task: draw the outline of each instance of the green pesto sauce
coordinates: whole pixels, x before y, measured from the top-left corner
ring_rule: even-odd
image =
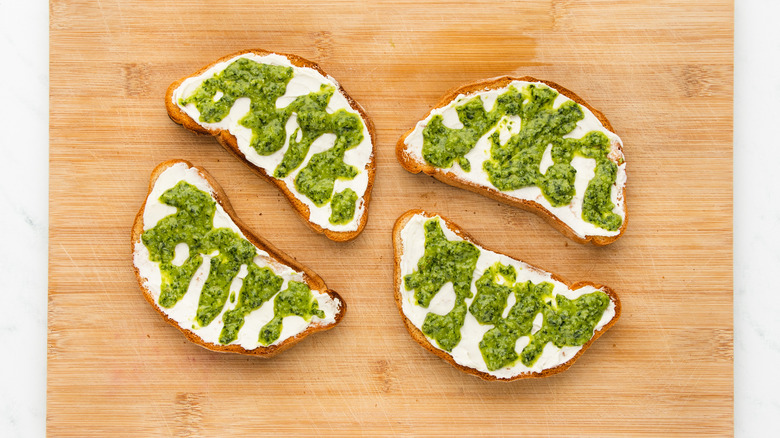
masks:
[[[476,282],[477,294],[469,309],[479,323],[495,325],[484,336],[479,345],[480,350],[489,370],[495,370],[507,366],[512,366],[519,358],[525,366],[531,367],[541,355],[546,344],[551,342],[557,347],[584,345],[592,336],[594,328],[601,318],[609,303],[609,298],[605,293],[598,291],[583,295],[572,301],[560,294],[553,296],[553,284],[546,282],[535,284],[531,282],[515,282],[516,273],[514,267],[496,263],[483,274]],[[518,357],[515,347],[517,340],[523,336],[530,336],[530,341]],[[532,334],[533,322],[539,312],[544,316],[541,328],[538,332]],[[507,299],[510,293],[514,294],[516,301],[505,318],[501,317],[507,305]],[[502,285],[497,282],[499,274],[505,279]]]
[[[541,355],[545,345],[551,341],[556,347],[584,345],[592,336],[594,328],[603,315],[610,301],[605,293],[597,291],[570,300],[562,295],[553,295],[553,284],[546,282],[535,284],[529,281],[516,282],[517,273],[514,267],[497,263],[490,267],[476,282],[477,293],[468,308],[464,301],[472,296],[470,288],[480,251],[473,244],[463,241],[447,241],[437,218],[425,222],[425,251],[418,263],[418,270],[404,277],[405,290],[413,290],[416,303],[425,308],[445,283],[452,282],[456,293],[456,302],[452,312],[443,316],[427,313],[422,330],[425,335],[434,340],[443,350],[450,351],[461,341],[460,330],[468,310],[481,325],[494,325],[485,334],[478,345],[487,366],[490,371],[515,364],[519,359],[526,366],[531,367]],[[531,340],[519,355],[515,350],[517,339],[527,335]],[[533,321],[540,312],[543,317],[541,329],[532,335]],[[506,318],[502,317],[510,295],[514,293],[515,303],[509,310]]]
[[[303,318],[308,321],[314,316],[321,318],[325,317],[324,312],[318,309],[318,302],[313,296],[310,290],[306,284],[300,282],[290,281],[288,284],[288,288],[276,295],[274,302],[274,318],[263,327],[260,331],[258,339],[261,344],[268,345],[280,337],[283,326],[283,318],[289,316],[295,315]]]
[[[622,219],[612,212],[611,189],[616,179],[617,167],[608,157],[611,147],[609,139],[601,132],[593,130],[580,139],[562,138],[574,130],[578,121],[585,117],[579,104],[570,100],[553,110],[553,104],[559,93],[550,88],[528,84],[520,90],[513,86],[498,97],[492,110],[485,111],[481,97],[477,96],[454,108],[464,128],[452,129],[444,126],[442,115],[434,115],[423,131],[423,158],[431,165],[446,169],[457,163],[466,172],[471,172],[471,164],[465,156],[472,150],[478,140],[497,125],[505,123],[508,116],[519,116],[522,121],[520,131],[501,145],[498,130],[489,137],[490,157],[482,164],[491,184],[501,191],[509,191],[529,186],[538,186],[553,207],[568,205],[575,194],[574,184],[576,171],[570,162],[575,155],[596,159],[595,177],[590,181],[584,194],[582,219],[606,230],[615,231],[622,225]],[[543,175],[540,171],[540,164],[547,145],[551,145],[552,164]]]
[[[333,224],[345,224],[351,221],[354,216],[357,198],[357,194],[351,189],[347,188],[341,192],[335,193],[332,200],[331,205],[332,210],[329,222]]]
[[[425,221],[425,252],[418,262],[418,270],[404,277],[404,283],[407,290],[415,290],[414,297],[417,304],[426,308],[445,283],[452,282],[456,296],[456,300],[453,310],[446,315],[427,313],[422,328],[423,333],[436,341],[441,348],[450,352],[461,340],[460,329],[464,322],[467,310],[465,300],[472,297],[471,284],[473,275],[480,252],[473,244],[465,241],[449,241],[444,234],[437,218]]]
[[[254,263],[248,266],[248,273],[243,282],[236,307],[231,310],[226,311],[223,317],[224,325],[220,335],[219,343],[228,344],[236,339],[239,331],[243,325],[245,317],[251,312],[259,308],[267,301],[279,292],[283,283],[283,279],[272,272],[269,268],[265,267],[261,268]]]
[[[321,312],[317,313],[316,302],[310,289],[303,283],[290,282],[287,290],[279,292],[284,280],[266,267],[260,267],[252,261],[257,253],[254,245],[229,228],[213,228],[213,220],[217,205],[211,196],[185,181],[181,181],[172,188],[165,191],[160,198],[161,203],[178,208],[177,212],[162,219],[152,228],[144,232],[140,238],[149,251],[151,261],[159,263],[162,281],[158,304],[164,308],[171,308],[185,295],[195,272],[203,261],[203,255],[219,252],[211,258],[209,274],[200,295],[195,320],[200,327],[208,326],[222,311],[229,297],[232,303],[234,299],[230,292],[230,285],[240,270],[241,265],[247,264],[248,273],[239,292],[236,307],[223,313],[224,325],[219,338],[219,343],[228,344],[234,341],[248,314],[276,295],[277,299],[294,287],[297,301],[289,301],[288,307],[282,307],[283,315],[301,315],[308,321],[312,315],[325,316]],[[179,268],[172,264],[175,254],[175,247],[180,243],[186,243],[189,248],[189,257]],[[274,339],[271,332],[265,339],[265,346],[278,339],[280,331]]]
[[[309,162],[296,176],[294,183],[297,190],[318,206],[323,206],[331,200],[334,182],[337,178],[352,179],[359,173],[358,169],[344,162],[344,153],[363,142],[363,123],[358,115],[340,109],[331,114],[327,113],[326,108],[335,90],[333,86],[323,84],[319,91],[300,96],[284,108],[276,108],[276,100],[285,94],[287,85],[295,71],[290,67],[262,64],[240,57],[221,72],[203,81],[191,96],[179,100],[181,105],[194,104],[200,112],[200,122],[215,123],[224,119],[237,99],[247,97],[251,101],[249,113],[240,120],[239,124],[252,130],[251,147],[261,155],[270,155],[284,147],[286,136],[285,124],[296,113],[298,127],[289,137],[289,145],[273,174],[277,178],[284,178],[302,165],[312,143],[324,134],[336,135],[335,145],[327,150],[313,155]],[[221,97],[215,101],[218,93],[222,93]]]

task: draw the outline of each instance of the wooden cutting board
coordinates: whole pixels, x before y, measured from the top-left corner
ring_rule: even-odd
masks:
[[[731,1],[582,1],[550,0],[514,2],[327,2],[191,2],[51,0],[51,124],[48,377],[47,428],[51,436],[404,435],[539,436],[726,435],[733,434],[732,261],[732,76],[733,6]],[[630,224],[624,237],[607,248],[595,248],[571,242],[534,215],[402,170],[394,155],[394,143],[452,86],[504,74],[545,78],[570,88],[606,114],[623,140],[628,163]],[[156,163],[179,157],[205,167],[223,186],[239,215],[250,227],[320,274],[350,305],[342,325],[312,337],[272,360],[211,352],[190,343],[144,302],[132,271],[129,229],[145,197],[149,175]],[[623,298],[623,317],[568,372],[549,378],[508,383],[485,382],[462,373],[420,347],[408,335],[393,301],[391,229],[396,218],[409,208],[422,208],[448,216],[487,247],[574,279],[611,285]],[[198,137],[169,121],[162,98],[169,83],[224,55],[248,47],[294,53],[317,62],[365,107],[377,127],[377,176],[367,228],[356,240],[340,245],[310,231],[272,185],[260,179],[208,137]]]

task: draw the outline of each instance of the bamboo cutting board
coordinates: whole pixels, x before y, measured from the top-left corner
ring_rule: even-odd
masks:
[[[506,436],[732,435],[732,76],[733,4],[729,1],[591,1],[544,0],[517,2],[313,2],[188,2],[51,0],[51,124],[48,377],[47,428],[51,436],[433,435]],[[572,243],[536,216],[403,170],[394,157],[394,143],[452,86],[504,74],[547,78],[573,90],[606,115],[624,141],[628,167],[629,227],[624,237],[607,248],[596,248]],[[241,220],[319,274],[348,301],[349,310],[341,326],[317,335],[271,360],[210,352],[188,342],[144,301],[132,271],[129,235],[134,216],[145,198],[149,175],[156,163],[179,157],[205,167],[222,184]],[[492,384],[462,373],[418,346],[407,333],[393,301],[391,229],[396,218],[409,208],[423,208],[449,217],[486,246],[573,279],[611,285],[623,299],[622,319],[565,373],[544,379]],[[198,137],[169,121],[162,100],[169,83],[224,55],[246,48],[260,48],[297,54],[321,64],[364,107],[377,126],[377,173],[368,226],[355,241],[339,245],[311,232],[272,185],[258,178],[209,137]]]

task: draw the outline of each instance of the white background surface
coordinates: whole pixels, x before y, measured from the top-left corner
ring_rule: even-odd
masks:
[[[0,55],[4,68],[0,68],[0,82],[4,86],[0,115],[5,136],[0,146],[0,231],[3,243],[0,247],[0,277],[2,281],[2,304],[0,313],[0,436],[45,436],[48,186],[48,3],[40,1],[0,1]],[[777,133],[780,115],[780,0],[737,0],[735,15],[734,174],[734,233],[735,431],[738,437],[773,436],[780,428],[780,379],[776,375],[780,362],[780,292],[777,279],[780,261],[780,138]]]
[[[734,329],[735,434],[744,437],[780,436],[780,379],[777,372],[780,361],[780,287],[777,278],[780,268],[780,143],[776,130],[780,123],[780,26],[777,20],[780,15],[780,0],[736,0],[735,22],[734,153]]]

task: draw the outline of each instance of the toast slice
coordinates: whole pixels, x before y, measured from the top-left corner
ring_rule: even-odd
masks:
[[[413,173],[423,172],[445,183],[472,191],[507,204],[537,213],[565,235],[578,242],[605,245],[613,242],[625,232],[628,217],[625,200],[626,166],[621,139],[616,135],[606,117],[572,92],[552,82],[526,77],[517,78],[505,76],[474,83],[449,91],[433,109],[398,141],[396,151],[398,160],[405,169]]]
[[[484,248],[457,226],[443,217],[419,210],[410,210],[398,218],[393,229],[395,300],[409,333],[422,346],[462,371],[487,380],[509,381],[526,378],[544,377],[567,370],[598,337],[614,325],[620,316],[621,304],[618,296],[610,288],[585,281],[570,283],[555,275],[516,259]]]
[[[351,98],[335,80],[314,63],[295,55],[281,54],[258,49],[244,51],[226,56],[171,84],[166,93],[165,101],[168,114],[173,121],[196,133],[214,136],[220,144],[259,175],[277,186],[284,194],[304,221],[315,231],[335,241],[345,241],[355,238],[365,227],[375,171],[374,143],[375,135],[373,124],[359,104]]]
[[[328,288],[320,277],[249,230],[237,217],[222,189],[205,170],[182,160],[171,160],[159,164],[152,173],[147,198],[135,219],[131,237],[135,273],[145,298],[167,322],[177,328],[191,341],[209,350],[270,357],[296,344],[311,333],[329,329],[340,322],[346,311],[346,304],[338,294]]]

